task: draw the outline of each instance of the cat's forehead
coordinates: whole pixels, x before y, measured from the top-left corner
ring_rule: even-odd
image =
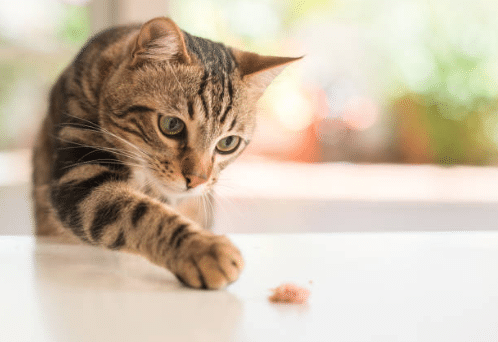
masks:
[[[219,77],[223,78],[225,75],[230,74],[237,68],[237,62],[230,48],[221,43],[214,42],[208,39],[197,37],[183,31],[183,34],[189,55],[195,58],[202,67],[206,74],[210,75],[212,77]]]
[[[167,98],[171,100],[177,100],[183,98],[188,98],[204,92],[204,90],[213,91],[220,93],[221,89],[225,89],[232,88],[232,91],[238,91],[242,84],[241,83],[240,77],[236,71],[229,73],[212,73],[207,69],[199,65],[187,66],[164,63],[161,65],[152,65],[144,68],[131,75],[132,79],[130,80],[133,91],[134,97],[146,97]]]
[[[207,113],[212,114],[216,114],[221,110],[220,105],[226,103],[230,108],[238,104],[238,99],[242,97],[245,92],[244,85],[239,75],[235,70],[230,73],[212,73],[207,69],[200,66],[195,66],[187,67],[180,65],[168,65],[166,64],[159,67],[143,69],[136,77],[135,84],[134,98],[148,99],[153,102],[173,105],[184,102],[193,101],[197,98],[201,100],[203,104],[203,110]]]
[[[198,127],[199,133],[207,140],[214,138],[229,132],[232,134],[247,135],[251,132],[254,125],[254,115],[246,110],[252,107],[244,105],[244,89],[236,87],[235,83],[227,79],[224,85],[218,80],[204,84],[200,83],[199,89],[192,97],[183,99],[183,108],[182,113],[185,119]]]

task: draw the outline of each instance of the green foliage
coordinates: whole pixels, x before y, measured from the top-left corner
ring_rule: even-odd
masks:
[[[59,35],[63,41],[74,44],[81,44],[87,40],[91,32],[88,8],[86,7],[71,5],[66,5],[65,17],[62,21],[60,28]]]
[[[30,129],[22,127],[27,123],[22,119],[32,114],[33,122],[38,122],[36,116],[41,116],[45,111],[45,102],[39,100],[46,97],[50,86],[72,58],[79,47],[88,37],[90,33],[90,23],[88,9],[84,7],[65,4],[60,26],[52,31],[42,31],[39,35],[51,46],[45,50],[34,47],[24,41],[0,36],[0,45],[3,49],[0,58],[0,149],[24,146],[33,138],[28,134]],[[34,94],[37,89],[41,95],[35,98],[24,99],[25,94]],[[33,106],[35,102],[40,102],[40,107],[33,112]],[[61,13],[54,10],[54,16]],[[53,41],[57,41],[54,45],[50,45]]]
[[[424,97],[425,103],[425,110],[419,114],[426,115],[430,126],[428,130],[433,142],[432,147],[436,155],[436,162],[444,165],[459,164],[472,164],[479,165],[488,163],[494,148],[492,142],[486,137],[483,125],[485,121],[486,116],[495,114],[493,112],[496,108],[488,108],[484,110],[479,110],[479,103],[484,104],[486,108],[490,103],[486,98],[474,99],[475,103],[464,106],[453,101],[440,102],[436,99],[427,96]],[[460,120],[454,120],[455,117],[460,117]]]
[[[318,14],[330,13],[330,12],[336,5],[337,1],[325,0],[291,0],[285,2],[285,10],[284,23],[287,27],[291,26],[300,20],[307,19],[309,20],[309,17]]]
[[[497,157],[496,144],[492,137],[496,127],[488,128],[491,116],[496,116],[498,99],[498,69],[496,61],[496,53],[484,43],[474,45],[472,40],[488,33],[491,46],[497,35],[489,28],[498,27],[494,22],[483,22],[479,16],[467,15],[464,20],[457,25],[448,18],[456,15],[453,8],[437,11],[430,7],[417,15],[428,20],[419,20],[423,24],[405,37],[391,46],[390,55],[394,65],[393,73],[397,88],[392,100],[394,102],[403,97],[417,98],[421,106],[417,109],[421,122],[427,122],[426,133],[430,134],[431,147],[435,155],[436,162],[446,165],[451,164],[487,164]],[[402,111],[398,116],[398,120],[404,120]]]
[[[0,75],[2,75],[2,82],[0,82],[0,132],[4,131],[4,123],[2,119],[4,118],[6,114],[3,109],[8,100],[12,90],[12,86],[15,82],[19,71],[15,66],[15,64],[7,62],[8,63],[0,63]],[[0,140],[0,148],[4,148],[4,145],[8,143],[4,138]]]

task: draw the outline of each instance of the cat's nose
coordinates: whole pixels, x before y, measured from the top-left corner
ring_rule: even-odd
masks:
[[[187,175],[186,177],[185,175],[187,187],[189,189],[194,188],[206,182],[207,182],[208,178],[207,176]]]

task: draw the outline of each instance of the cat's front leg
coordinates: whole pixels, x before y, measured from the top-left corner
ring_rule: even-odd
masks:
[[[63,224],[82,240],[92,244],[114,249],[120,249],[140,254],[157,264],[167,268],[175,274],[180,281],[191,287],[214,289],[223,287],[237,279],[243,267],[243,260],[239,251],[226,237],[216,235],[202,229],[195,223],[164,204],[130,188],[125,181],[120,181],[118,176],[109,170],[93,170],[89,177],[73,179],[69,175],[52,186],[52,204]]]
[[[195,288],[214,289],[223,287],[237,279],[244,265],[243,259],[238,249],[224,236],[219,236],[203,229],[196,223],[161,203],[140,201],[133,210],[131,214],[135,242],[133,248],[153,262],[166,267],[173,272],[182,283]]]

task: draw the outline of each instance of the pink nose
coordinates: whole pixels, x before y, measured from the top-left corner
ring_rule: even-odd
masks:
[[[188,189],[197,187],[198,186],[206,182],[207,182],[208,178],[207,176],[200,177],[196,175],[189,175],[184,178],[186,178],[187,186]]]

